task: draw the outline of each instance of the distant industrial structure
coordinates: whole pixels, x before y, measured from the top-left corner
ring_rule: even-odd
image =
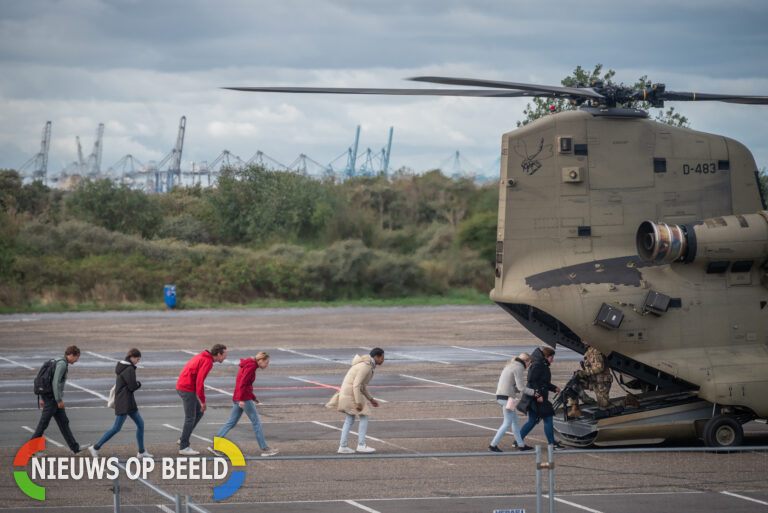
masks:
[[[175,145],[161,160],[144,163],[131,154],[127,154],[103,171],[101,167],[103,150],[104,124],[99,124],[91,153],[84,158],[80,137],[76,136],[77,159],[64,167],[58,175],[50,176],[48,172],[48,155],[51,139],[51,121],[46,122],[43,132],[40,151],[18,168],[25,181],[41,180],[45,184],[68,190],[76,186],[79,181],[85,179],[109,179],[146,192],[165,193],[176,185],[192,185],[197,184],[208,186],[214,184],[219,173],[225,168],[241,168],[251,165],[257,165],[274,170],[295,172],[324,179],[342,180],[359,176],[388,175],[394,127],[390,127],[386,144],[380,150],[360,149],[360,124],[356,128],[354,142],[341,154],[325,165],[301,152],[290,164],[284,164],[259,149],[246,161],[226,149],[211,161],[191,162],[191,169],[181,170],[187,116],[181,116]],[[458,151],[438,167],[455,176],[463,176],[483,174],[479,168],[470,166]]]

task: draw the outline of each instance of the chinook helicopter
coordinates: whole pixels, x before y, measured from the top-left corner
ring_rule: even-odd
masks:
[[[638,391],[634,407],[616,406],[606,415],[594,408],[583,408],[580,418],[568,418],[564,407],[556,412],[555,429],[559,441],[576,446],[656,443],[700,437],[707,446],[735,446],[743,443],[743,423],[768,419],[768,208],[760,190],[758,168],[749,150],[734,139],[651,121],[645,111],[624,106],[636,101],[648,102],[652,107],[663,107],[666,101],[713,101],[757,105],[768,105],[768,97],[667,91],[663,83],[642,90],[595,82],[567,87],[449,77],[414,77],[413,81],[471,87],[476,89],[394,89],[302,87],[230,87],[225,89],[266,92],[501,97],[545,97],[566,99],[580,108],[548,115],[502,136],[494,287],[489,297],[541,340],[584,354],[583,338],[604,354],[612,371],[631,378]]]

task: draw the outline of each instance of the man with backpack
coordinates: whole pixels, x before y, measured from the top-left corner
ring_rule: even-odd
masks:
[[[83,449],[75,439],[71,431],[63,400],[63,390],[67,378],[68,366],[77,362],[80,356],[80,351],[77,346],[73,345],[66,348],[64,355],[44,364],[35,380],[35,391],[39,396],[39,405],[43,408],[40,420],[31,439],[41,437],[49,425],[51,418],[54,418],[68,446],[76,454]]]

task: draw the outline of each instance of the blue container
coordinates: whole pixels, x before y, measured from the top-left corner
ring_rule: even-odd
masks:
[[[173,308],[176,306],[176,285],[165,285],[164,292],[165,302],[168,307]]]

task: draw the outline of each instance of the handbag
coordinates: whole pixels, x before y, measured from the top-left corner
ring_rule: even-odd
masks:
[[[116,385],[112,385],[114,386],[111,388],[107,402],[107,407],[114,408],[115,408],[115,397]]]
[[[517,411],[522,413],[527,414],[530,407],[531,401],[533,397],[526,394],[522,394],[521,398],[518,402],[516,406]]]
[[[514,411],[516,407],[516,405],[518,401],[517,399],[511,396],[509,396],[506,404],[505,409],[510,411]]]

